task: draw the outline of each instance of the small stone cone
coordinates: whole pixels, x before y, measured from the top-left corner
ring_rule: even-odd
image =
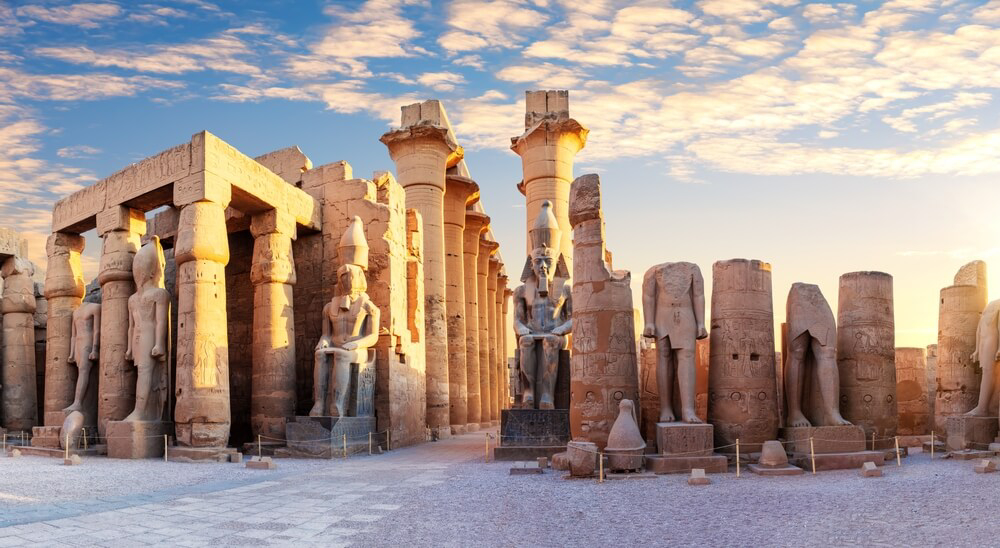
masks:
[[[645,449],[646,444],[640,432],[635,417],[633,401],[624,398],[620,403],[619,408],[619,414],[609,434],[608,442],[606,448],[607,451],[632,451]]]
[[[767,441],[763,444],[759,464],[763,466],[784,466],[788,465],[788,458],[783,446],[778,440]]]

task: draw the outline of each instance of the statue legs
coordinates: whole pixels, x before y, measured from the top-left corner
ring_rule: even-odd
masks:
[[[162,408],[158,394],[161,388],[157,382],[154,387],[155,375],[158,369],[158,364],[145,364],[137,363],[136,405],[132,413],[122,420],[126,422],[149,421],[157,421],[161,419]]]
[[[361,355],[367,353],[367,349],[349,351],[338,348],[326,348],[315,351],[314,380],[314,405],[309,414],[311,416],[332,416],[341,417],[346,416],[347,395],[349,394],[351,363],[360,363]],[[327,400],[332,391],[332,404],[328,412]],[[331,360],[332,364],[332,386],[330,385],[331,375]]]
[[[565,344],[565,337],[558,335],[546,335],[541,339],[544,360],[542,373],[539,383],[540,395],[538,409],[554,409],[554,392],[558,370],[559,360],[559,354]]]
[[[669,338],[657,340],[657,384],[660,402],[660,415],[659,422],[673,422],[677,420],[673,411],[673,393],[674,379],[676,375],[680,397],[682,422],[695,424],[704,422],[697,416],[695,408],[695,391],[696,377],[695,354],[694,349],[672,349]]]
[[[524,381],[524,385],[522,391],[522,404],[528,408],[534,408],[534,397],[536,382],[536,365],[535,338],[531,335],[525,335],[520,337],[518,342],[519,346],[520,366]]]
[[[90,375],[93,364],[92,360],[87,359],[77,363],[78,371],[78,377],[75,389],[75,396],[72,404],[63,410],[66,413],[77,411],[83,412],[83,401],[89,386]]]
[[[785,395],[787,402],[788,416],[786,420],[789,427],[808,427],[812,424],[805,416],[802,409],[802,399],[804,380],[804,364],[806,352],[809,348],[812,338],[807,331],[795,338],[788,346],[788,355],[785,366]]]
[[[817,376],[824,415],[824,425],[831,426],[849,425],[850,423],[841,416],[839,409],[839,377],[836,359],[836,352],[834,348],[822,345],[806,331],[789,343],[785,374],[785,394],[788,405],[788,413],[787,424],[792,427],[808,427],[813,425],[805,416],[802,408],[803,390],[805,378],[805,358],[807,351],[811,349],[817,369]]]
[[[324,349],[316,349],[314,356],[314,405],[308,415],[313,417],[325,415],[330,372],[329,353]]]
[[[840,426],[852,424],[843,418],[839,410],[839,398],[840,394],[839,377],[835,348],[821,345],[818,339],[810,337],[812,353],[815,359],[820,393],[823,400],[823,406],[825,418],[825,426]]]
[[[335,349],[333,356],[333,384],[332,388],[333,396],[333,404],[330,415],[335,416],[342,417],[347,415],[346,411],[347,397],[349,392],[351,364],[357,362],[357,351],[346,351],[339,349]]]

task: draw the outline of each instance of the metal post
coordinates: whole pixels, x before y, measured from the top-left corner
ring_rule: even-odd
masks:
[[[896,458],[897,462],[897,466],[901,466],[901,458],[899,446],[899,439],[896,435],[895,440]]]
[[[738,479],[740,476],[740,442],[738,437],[736,440],[736,475]]]
[[[815,455],[813,437],[810,437],[810,447],[812,466],[812,472],[814,476],[816,473],[816,468]]]
[[[164,433],[163,439],[164,437],[164,462],[168,462],[168,435]]]

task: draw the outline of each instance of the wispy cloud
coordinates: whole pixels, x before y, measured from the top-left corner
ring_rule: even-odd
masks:
[[[122,10],[119,5],[111,3],[78,3],[73,5],[63,6],[47,7],[39,5],[31,5],[19,7],[16,12],[18,16],[35,20],[64,25],[72,25],[87,28],[97,28],[102,23],[121,14]]]

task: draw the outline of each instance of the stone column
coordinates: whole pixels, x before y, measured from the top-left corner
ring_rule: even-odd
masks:
[[[936,406],[935,404],[937,389],[937,344],[931,344],[926,347],[926,382],[928,406],[930,421],[930,427],[935,425]]]
[[[510,409],[511,391],[510,374],[508,348],[508,327],[509,323],[508,314],[509,303],[513,292],[506,286],[507,280],[504,280],[503,295],[501,309],[501,321],[500,330],[502,354],[503,357],[502,370],[504,374],[502,381],[503,393],[503,409]]]
[[[479,326],[479,362],[481,404],[480,427],[485,428],[491,426],[491,408],[490,404],[491,384],[490,366],[491,365],[489,335],[490,330],[489,313],[488,279],[490,259],[500,245],[482,236],[479,241],[479,253],[477,259],[477,281]]]
[[[976,350],[976,335],[981,315],[987,303],[986,291],[975,285],[954,285],[940,290],[936,374],[936,394],[933,430],[944,440],[947,430],[947,417],[963,414],[977,406],[982,370],[971,362],[971,356]]]
[[[447,175],[446,180],[446,191],[444,197],[444,234],[446,278],[449,399],[449,415],[452,434],[463,434],[469,421],[469,382],[467,352],[467,321],[464,264],[464,235],[467,207],[479,200],[478,185],[469,178],[456,175]]]
[[[504,388],[509,382],[509,375],[505,375],[506,365],[505,352],[503,344],[503,302],[507,279],[503,263],[501,258],[497,274],[497,286],[495,294],[496,301],[495,306],[495,312],[493,316],[495,337],[496,357],[495,367],[497,374],[497,383],[496,387],[497,397],[497,420],[500,416],[499,412],[505,408],[504,403],[505,392]]]
[[[471,210],[466,211],[463,245],[464,262],[463,266],[466,321],[466,347],[468,398],[468,418],[467,431],[477,431],[482,421],[482,398],[480,378],[480,346],[478,272],[478,260],[481,236],[489,228],[489,217],[482,213]]]
[[[285,213],[271,210],[252,217],[251,232],[254,238],[253,260],[250,276],[254,289],[252,365],[251,426],[254,437],[261,435],[269,442],[284,441],[286,421],[294,419],[296,406],[296,386],[295,337],[293,303],[293,288],[296,278],[291,245],[296,233],[295,220]]]
[[[523,179],[518,188],[526,196],[526,235],[539,213],[543,202],[551,200],[553,212],[562,232],[561,250],[566,259],[567,266],[572,273],[572,234],[568,214],[570,185],[573,178],[574,156],[584,147],[589,130],[568,115],[568,90],[548,91],[526,91],[525,133],[512,139],[511,149],[522,158]],[[527,253],[531,252],[530,236],[527,241]]]
[[[34,267],[30,261],[13,255],[4,261],[0,270],[3,280],[2,300],[0,300],[0,311],[3,315],[2,363],[0,367],[0,378],[3,421],[0,426],[12,432],[22,431],[30,433],[33,427],[37,425],[37,386],[34,333],[34,316],[36,305],[33,277]]]
[[[717,446],[734,444],[739,437],[742,451],[757,452],[764,442],[777,439],[779,429],[771,273],[770,264],[757,260],[733,259],[713,264],[713,283],[711,303],[710,355],[708,419],[714,426],[715,442]],[[729,447],[722,452],[734,452],[735,448]]]
[[[77,234],[57,232],[49,236],[46,246],[47,260],[44,294],[48,302],[48,310],[46,328],[46,354],[43,426],[62,426],[65,416],[62,410],[72,404],[75,393],[77,368],[68,362],[71,345],[72,323],[73,312],[81,305],[85,290],[81,261],[81,253],[85,246],[84,238]],[[96,394],[96,384],[90,391]]]
[[[887,449],[894,447],[892,439],[896,434],[898,423],[898,408],[896,398],[895,343],[892,275],[880,272],[853,272],[840,276],[838,315],[838,367],[840,378],[840,409],[844,418],[864,430],[866,439],[870,440],[873,434],[884,441],[876,443],[876,448]]]
[[[898,435],[922,435],[929,434],[930,426],[930,417],[928,413],[926,379],[926,352],[924,348],[895,348],[896,386],[899,416]]]
[[[175,184],[174,203],[180,209],[175,248],[178,282],[178,317],[175,426],[178,444],[183,447],[200,448],[221,448],[228,444],[231,421],[229,379],[225,267],[229,260],[228,235],[225,220],[225,208],[231,198],[228,183],[211,179],[206,171],[202,182],[193,189],[180,189]]]
[[[108,421],[121,421],[135,409],[136,370],[126,357],[128,326],[128,299],[135,291],[132,269],[133,258],[140,245],[140,236],[147,230],[143,212],[122,206],[114,206],[97,215],[97,229],[103,240],[98,279],[102,292],[99,361],[98,406],[98,431],[101,438],[105,438]]]
[[[493,425],[497,424],[499,420],[499,404],[498,389],[499,385],[498,370],[499,357],[497,351],[497,339],[496,320],[498,299],[496,295],[497,291],[497,281],[500,263],[495,255],[488,260],[487,294],[488,312],[487,311],[489,355],[489,371],[490,383],[489,398],[490,420]]]
[[[390,156],[396,165],[397,180],[404,188],[406,195],[406,207],[417,210],[423,219],[424,285],[425,296],[424,319],[425,323],[426,357],[427,425],[438,437],[450,436],[448,342],[447,329],[445,251],[443,216],[446,168],[461,160],[461,149],[451,139],[447,128],[441,125],[419,123],[425,116],[413,117],[410,112],[414,106],[420,110],[421,105],[403,106],[403,120],[415,124],[384,134],[380,140],[388,147]]]

